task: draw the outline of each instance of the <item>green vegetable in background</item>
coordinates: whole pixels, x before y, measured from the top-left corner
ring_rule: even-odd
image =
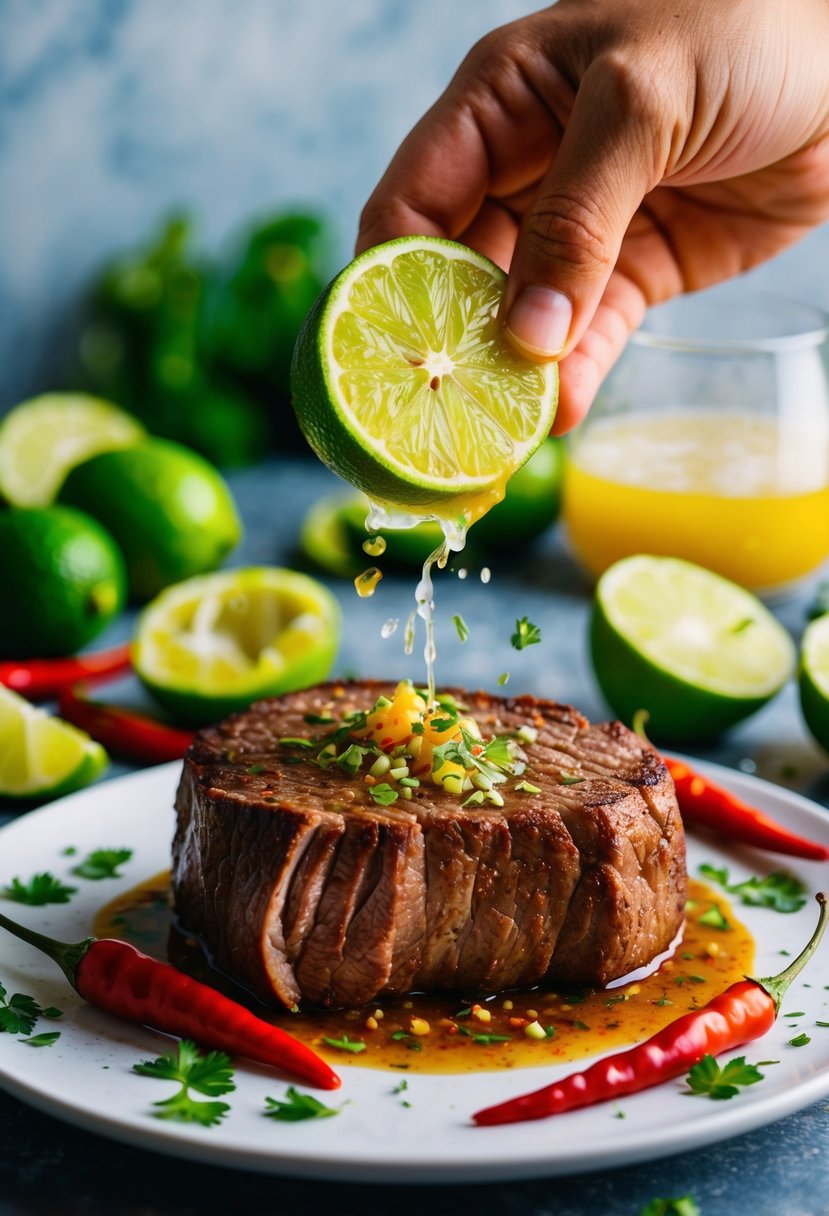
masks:
[[[78,374],[84,385],[129,410],[155,433],[169,439],[180,439],[223,467],[245,465],[261,459],[270,443],[270,423],[265,406],[217,374],[204,343],[204,295],[214,272],[194,256],[190,247],[191,227],[189,220],[177,215],[149,245],[112,262],[92,289],[88,321],[80,338]]]
[[[238,257],[218,283],[214,284],[208,301],[206,330],[210,356],[218,368],[241,380],[258,393],[274,391],[287,396],[289,389],[289,372],[294,343],[303,320],[330,275],[331,233],[323,220],[310,214],[294,213],[273,218],[250,230]]]

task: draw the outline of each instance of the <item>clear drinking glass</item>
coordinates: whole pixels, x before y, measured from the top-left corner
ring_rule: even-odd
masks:
[[[683,557],[720,573],[761,594],[779,594],[819,568],[829,553],[829,316],[811,306],[733,284],[653,308],[605,383],[591,411],[569,442],[563,511],[572,546],[586,568],[596,576],[622,556],[645,553]]]

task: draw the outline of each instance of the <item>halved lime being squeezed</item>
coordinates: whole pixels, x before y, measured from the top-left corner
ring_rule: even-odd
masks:
[[[416,515],[471,523],[502,497],[508,477],[529,458],[550,431],[557,405],[558,377],[556,364],[535,364],[516,353],[505,339],[497,315],[506,277],[493,263],[463,245],[433,237],[407,237],[372,248],[346,267],[317,300],[297,341],[292,370],[292,391],[297,418],[310,444],[322,461],[375,502],[394,505]]]

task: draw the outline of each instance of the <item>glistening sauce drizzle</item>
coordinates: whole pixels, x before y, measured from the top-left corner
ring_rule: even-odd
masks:
[[[549,985],[523,992],[415,995],[355,1009],[291,1014],[266,1010],[207,964],[198,943],[173,930],[168,873],[163,873],[142,883],[103,908],[95,919],[94,934],[126,939],[154,957],[168,958],[177,966],[244,1002],[323,1054],[334,1066],[346,1064],[413,1074],[503,1070],[576,1060],[641,1041],[689,1010],[700,1007],[753,969],[754,941],[726,901],[700,881],[690,880],[685,931],[672,956],[646,977],[604,989],[575,991]],[[324,1039],[365,1043],[359,1054],[328,1046]],[[699,919],[717,920],[716,907],[729,928],[719,929]],[[527,1026],[538,1024],[543,1038],[528,1037]]]

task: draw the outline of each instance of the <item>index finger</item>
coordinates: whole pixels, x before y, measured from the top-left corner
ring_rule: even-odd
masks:
[[[471,224],[483,203],[489,184],[488,162],[484,142],[477,124],[469,110],[449,103],[444,96],[429,110],[402,143],[362,211],[356,246],[357,253],[381,242],[405,235],[432,235],[454,238]]]

